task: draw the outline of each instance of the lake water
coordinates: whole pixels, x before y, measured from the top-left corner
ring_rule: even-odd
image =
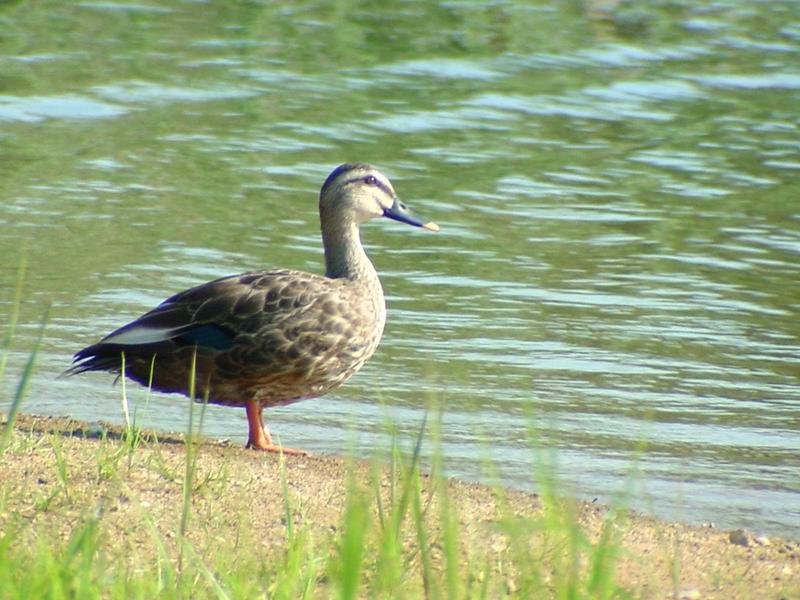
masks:
[[[28,261],[20,320],[0,392],[0,408],[7,407],[46,305],[53,309],[24,411],[121,422],[120,390],[105,373],[59,380],[73,353],[181,289],[226,274],[278,266],[321,271],[316,195],[326,174],[342,161],[364,160],[380,166],[410,207],[443,227],[438,235],[387,222],[369,223],[361,233],[386,288],[389,313],[385,337],[375,357],[348,384],[325,397],[267,412],[268,423],[285,445],[323,453],[346,453],[356,438],[365,452],[388,443],[382,424],[393,418],[410,441],[432,402],[443,406],[442,433],[448,472],[464,478],[490,480],[487,458],[508,485],[531,489],[535,447],[552,448],[563,489],[606,502],[633,482],[634,507],[665,517],[800,537],[800,4],[794,1],[636,2],[407,1],[379,11],[369,2],[171,2],[0,3],[0,315],[9,316],[18,265]],[[141,425],[184,432],[189,408],[182,397],[155,394],[145,407],[143,390],[128,389]],[[244,410],[211,407],[204,433],[243,443],[247,433]]]

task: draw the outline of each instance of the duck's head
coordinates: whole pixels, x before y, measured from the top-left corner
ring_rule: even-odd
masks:
[[[387,217],[401,222],[435,231],[440,230],[437,224],[420,219],[398,198],[389,179],[374,167],[365,163],[341,164],[328,177],[320,190],[320,214],[323,219],[353,220],[357,225],[376,217]]]

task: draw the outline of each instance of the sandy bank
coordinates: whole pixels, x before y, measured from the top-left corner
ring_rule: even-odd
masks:
[[[9,523],[23,524],[21,544],[45,531],[67,538],[89,512],[99,511],[115,547],[134,560],[147,561],[152,549],[153,529],[141,525],[148,521],[164,540],[174,540],[179,531],[186,449],[181,437],[160,435],[158,443],[146,441],[129,453],[116,428],[58,418],[23,415],[17,419],[15,441],[0,459],[0,490],[6,499],[0,506],[0,527],[5,531]],[[664,521],[630,513],[619,528],[620,545],[624,547],[617,564],[617,581],[638,598],[800,598],[800,544],[788,540],[733,536],[731,532]],[[199,443],[188,536],[201,552],[225,551],[226,545],[245,535],[251,551],[267,555],[286,542],[286,518],[279,457],[213,441]],[[375,465],[328,456],[285,457],[285,473],[295,526],[309,528],[317,537],[335,536],[347,498],[348,472],[365,481],[376,475]],[[542,507],[538,496],[514,492],[498,496],[497,492],[481,485],[450,481],[449,496],[458,516],[460,541],[467,553],[481,550],[497,556],[500,565],[508,544],[496,526],[504,514],[535,518]],[[577,503],[578,520],[591,539],[596,540],[609,510],[604,507]],[[515,591],[512,580],[507,590]]]

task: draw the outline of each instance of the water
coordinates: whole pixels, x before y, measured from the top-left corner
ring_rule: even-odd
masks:
[[[664,3],[403,2],[387,13],[356,3],[163,2],[5,3],[0,10],[0,314],[9,315],[17,266],[25,256],[28,264],[19,330],[0,391],[0,403],[8,402],[47,303],[52,316],[25,411],[121,422],[120,393],[103,374],[58,380],[74,352],[182,288],[225,274],[277,266],[321,270],[316,195],[326,173],[342,161],[367,160],[388,173],[408,205],[443,226],[437,235],[389,223],[370,223],[362,233],[388,294],[389,320],[380,351],[352,381],[327,397],[268,412],[269,424],[285,444],[318,452],[346,453],[354,437],[365,450],[387,444],[380,424],[393,417],[410,438],[433,399],[444,403],[443,434],[449,472],[465,478],[493,479],[481,466],[488,456],[507,485],[531,488],[532,442],[553,450],[563,486],[582,497],[610,501],[633,477],[634,506],[661,516],[800,537],[800,6],[795,2],[722,1],[699,6],[687,0]],[[156,394],[145,408],[144,393],[131,391],[140,423],[166,430],[185,430],[189,409],[180,398]],[[212,407],[206,433],[244,442],[244,411]]]

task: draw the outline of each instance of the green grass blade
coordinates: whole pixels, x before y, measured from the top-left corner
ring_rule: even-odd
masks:
[[[291,503],[289,493],[288,484],[286,476],[285,457],[281,452],[279,459],[280,478],[281,482],[286,524],[287,540],[290,545],[294,539],[294,522]]]
[[[196,365],[197,353],[195,348],[190,366],[189,381],[189,417],[188,428],[185,447],[186,447],[185,470],[183,484],[183,495],[181,515],[179,530],[179,539],[183,539],[187,531],[191,502],[191,497],[193,484],[195,464],[194,429],[194,416],[196,369]]]
[[[15,393],[9,412],[6,424],[0,444],[0,452],[5,450],[13,432],[14,422],[23,402],[34,368],[36,360],[43,338],[44,334],[49,318],[50,305],[48,305],[45,310],[33,348],[30,353],[24,369],[17,386]]]
[[[184,539],[182,543],[184,547],[182,550],[188,554],[193,566],[199,573],[206,580],[214,594],[218,600],[230,600],[231,597],[224,588],[215,574],[210,570],[201,557],[197,554],[189,543]]]
[[[26,257],[23,254],[18,270],[13,300],[11,304],[11,312],[8,319],[6,334],[4,338],[2,355],[0,355],[0,381],[2,381],[3,376],[7,362],[12,339],[14,335],[19,316],[22,299],[22,292],[27,263]]]
[[[121,354],[121,398],[123,415],[124,415],[126,435],[130,435],[131,431],[131,423],[127,393],[126,379],[126,358],[124,350]]]

